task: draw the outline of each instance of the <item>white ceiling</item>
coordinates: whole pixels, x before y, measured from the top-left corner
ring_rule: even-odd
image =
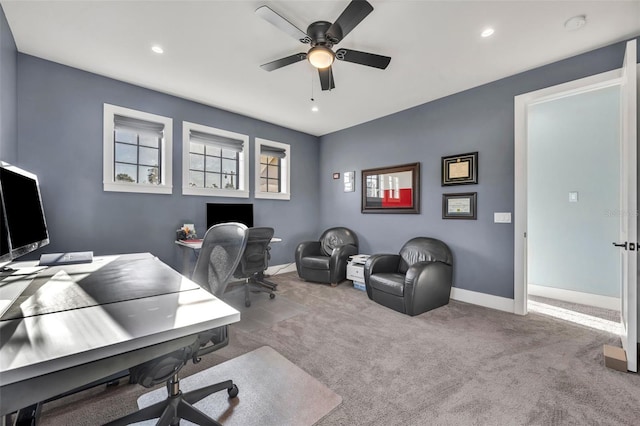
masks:
[[[306,60],[268,73],[261,69],[260,64],[308,50],[307,47],[256,15],[255,9],[265,4],[304,31],[311,22],[319,20],[335,21],[347,4],[346,0],[338,1],[26,1],[0,1],[20,52],[199,102],[319,136],[368,121],[489,82],[619,41],[640,34],[640,1],[447,1],[369,0],[375,10],[337,46],[393,57],[386,71],[339,61],[333,67],[336,89],[321,93],[317,74]],[[568,18],[582,14],[587,15],[587,24],[579,30],[569,31],[562,26]],[[494,36],[484,39],[479,34],[487,25],[495,28]],[[162,45],[165,53],[159,56],[149,49],[155,44]],[[312,91],[320,111],[310,111]]]

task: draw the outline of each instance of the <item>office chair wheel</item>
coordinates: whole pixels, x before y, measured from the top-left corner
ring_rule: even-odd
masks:
[[[229,397],[230,398],[234,398],[238,396],[239,390],[237,386],[238,385],[233,384],[232,387],[231,387],[227,389]]]
[[[270,299],[274,299],[276,295],[272,293],[270,293],[269,296]]]

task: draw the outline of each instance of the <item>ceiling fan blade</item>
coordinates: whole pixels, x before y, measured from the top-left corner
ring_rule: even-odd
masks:
[[[331,66],[322,69],[318,69],[321,85],[322,91],[334,89],[335,87]]]
[[[373,7],[365,0],[352,0],[342,13],[326,32],[326,36],[333,44],[337,44],[363,20],[367,15],[373,11]]]
[[[370,53],[346,49],[338,49],[335,55],[336,59],[377,68],[382,69],[386,69],[392,58],[389,57]]]
[[[298,53],[293,55],[260,65],[261,68],[267,71],[272,71],[283,67],[306,59],[307,53]]]
[[[305,44],[310,43],[311,40],[309,36],[286,19],[265,5],[258,8],[255,12],[256,14],[282,31],[288,34],[294,38]]]

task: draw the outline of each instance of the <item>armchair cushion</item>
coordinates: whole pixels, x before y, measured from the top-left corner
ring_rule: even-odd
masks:
[[[304,268],[314,269],[321,270],[329,270],[330,257],[324,256],[309,256],[301,258],[301,263]]]

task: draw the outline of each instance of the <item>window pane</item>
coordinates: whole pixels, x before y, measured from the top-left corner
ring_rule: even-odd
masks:
[[[159,166],[159,149],[140,147],[139,151],[140,153],[140,158],[139,163],[144,165],[153,166]]]
[[[269,162],[269,157],[267,156],[262,155],[261,154],[260,159],[261,164],[268,164]]]
[[[137,182],[136,175],[137,177],[136,171],[137,167],[134,165],[115,163],[115,180],[122,182]]]
[[[221,174],[217,173],[206,173],[206,187],[211,188],[220,188],[221,186]]]
[[[234,151],[230,150],[222,149],[222,157],[233,159],[236,159],[237,155],[238,154]]]
[[[137,163],[137,147],[134,145],[128,145],[120,143],[115,143],[115,161],[118,162]]]
[[[223,173],[231,173],[236,174],[237,168],[237,163],[235,160],[223,159],[222,162],[222,169]]]
[[[221,170],[221,159],[217,157],[213,157],[207,156],[206,159],[206,169],[207,171],[220,172]]]
[[[223,188],[226,189],[237,189],[237,177],[234,172],[233,174],[223,174],[222,176],[222,180]]]
[[[159,170],[157,167],[139,166],[139,182],[147,184],[160,184]]]
[[[204,171],[204,156],[202,155],[194,154],[190,154],[190,169],[193,170],[199,170]]]
[[[260,177],[263,178],[267,178],[267,166],[262,164],[260,166]]]
[[[218,147],[207,145],[206,148],[206,154],[208,155],[220,157],[221,155],[221,149]]]
[[[190,153],[193,153],[204,154],[205,147],[204,144],[197,143],[191,142],[190,145]]]
[[[190,177],[189,184],[190,185],[188,186],[201,188],[204,187],[204,172],[200,172],[190,171],[189,175]]]
[[[159,148],[159,144],[160,138],[156,136],[148,135],[140,135],[140,140],[139,144],[145,146],[156,148]]]
[[[115,132],[115,141],[117,142],[121,142],[133,144],[137,144],[137,135],[135,132],[124,130],[120,130],[116,129]]]
[[[276,193],[279,192],[279,183],[277,180],[273,180],[269,179],[268,182],[268,187],[267,192],[272,192]]]
[[[261,178],[260,181],[260,191],[263,192],[267,192],[267,179],[265,178]]]
[[[274,178],[279,178],[279,167],[269,165],[271,166],[268,166],[267,174],[268,172],[268,177],[273,179]]]

